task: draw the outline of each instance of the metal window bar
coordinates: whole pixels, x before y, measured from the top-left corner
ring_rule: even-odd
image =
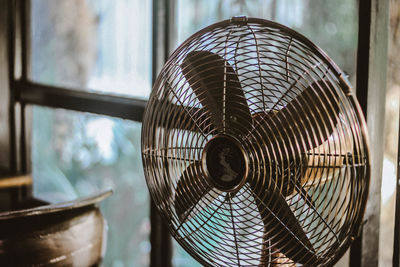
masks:
[[[14,88],[16,96],[16,101],[21,103],[45,106],[55,108],[60,108],[72,110],[116,117],[123,119],[127,119],[140,122],[142,118],[147,101],[143,100],[120,96],[95,93],[91,92],[74,90],[60,87],[51,86],[23,80],[14,82]]]
[[[153,37],[152,54],[152,83],[155,84],[156,76],[161,69],[168,57],[169,52],[171,20],[170,14],[172,7],[173,0],[153,0],[153,26],[152,33]],[[171,238],[167,226],[158,213],[155,204],[151,200],[150,207],[151,230],[150,237],[150,241],[152,245],[151,251],[150,262],[150,267],[168,267],[172,266],[172,245]]]
[[[24,82],[28,80],[28,68],[29,70],[28,53],[29,47],[28,36],[30,35],[30,31],[28,29],[28,23],[31,19],[30,12],[28,12],[30,9],[30,1],[23,0],[19,2],[19,15],[20,27],[21,49],[21,68],[21,76],[20,80]],[[20,152],[19,150],[20,158],[20,164],[21,172],[25,175],[28,171],[28,161],[26,135],[26,124],[25,103],[20,101],[20,139],[19,144]],[[18,96],[16,96],[15,100],[18,101]],[[14,87],[13,91],[16,92],[15,87]],[[15,81],[13,84],[15,85]]]
[[[362,110],[366,118],[367,116],[367,106],[368,86],[369,58],[369,41],[371,30],[371,0],[367,0],[363,1],[359,1],[359,8],[358,13],[359,17],[358,22],[359,26],[358,35],[357,60],[357,64],[356,81],[357,89],[356,94]],[[361,267],[362,253],[362,232],[353,242],[350,248],[350,266]]]

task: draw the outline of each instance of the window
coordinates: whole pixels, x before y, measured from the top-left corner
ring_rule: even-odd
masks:
[[[299,1],[285,0],[281,1],[273,0],[269,1],[257,0],[221,0],[217,1],[209,0],[200,1],[192,0],[176,0],[175,19],[175,47],[181,43],[187,38],[198,30],[208,25],[224,19],[228,19],[233,16],[244,15],[272,20],[294,29],[304,35],[319,46],[346,72],[351,76],[355,76],[356,51],[357,47],[357,32],[358,28],[357,21],[357,1],[353,0],[349,1],[344,0],[334,1],[303,0]]]
[[[11,89],[16,96],[11,97],[11,105],[18,104],[22,111],[16,124],[20,123],[21,129],[19,141],[14,130],[11,147],[19,148],[21,152],[11,151],[15,166],[20,165],[22,170],[27,169],[31,157],[34,180],[34,194],[52,201],[62,201],[91,193],[107,187],[114,187],[116,193],[103,204],[103,211],[109,223],[108,246],[103,266],[148,266],[151,261],[150,251],[169,249],[150,242],[149,235],[152,222],[156,221],[149,210],[150,202],[142,170],[140,151],[141,117],[151,90],[151,84],[167,55],[194,32],[209,24],[238,15],[244,15],[274,20],[299,31],[325,50],[348,75],[354,86],[356,78],[356,67],[357,33],[366,27],[357,23],[359,1],[281,0],[185,0],[151,1],[129,0],[15,0],[18,17],[16,32],[11,32],[10,44],[17,40],[15,57],[16,69],[10,64],[18,79],[12,78]],[[200,266],[174,242],[173,266]],[[31,156],[26,154],[26,148],[32,146]],[[158,237],[167,241],[163,244],[168,244],[168,238]],[[348,266],[345,258],[342,266]],[[29,111],[32,107],[32,122]]]
[[[100,0],[71,1],[63,0],[55,2],[50,0],[32,0],[31,5],[31,41],[32,81],[53,85],[97,92],[125,95],[147,99],[149,95],[151,87],[151,1],[118,1]]]
[[[106,266],[148,266],[150,261],[150,243],[149,198],[141,163],[141,123],[107,116],[56,108],[33,106],[32,170],[34,178],[34,194],[51,202],[56,202],[68,200],[94,193],[106,188],[113,188],[114,194],[102,204],[102,210],[108,223],[108,234],[106,255],[102,263]],[[31,5],[31,53],[31,78],[33,82],[51,86],[49,90],[61,90],[56,87],[63,87],[65,92],[76,90],[133,97],[147,100],[151,86],[151,2],[134,0],[122,1],[97,0],[93,1],[47,0],[32,0]]]

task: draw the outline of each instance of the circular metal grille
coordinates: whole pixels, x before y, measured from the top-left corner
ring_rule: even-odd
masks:
[[[142,131],[142,152],[144,169],[151,196],[176,240],[197,260],[207,266],[289,266],[297,264],[312,266],[332,264],[338,260],[358,233],[365,207],[369,182],[369,156],[365,122],[351,89],[341,71],[324,52],[300,34],[279,24],[260,19],[234,18],[210,26],[194,34],[173,53],[158,76],[145,112]]]

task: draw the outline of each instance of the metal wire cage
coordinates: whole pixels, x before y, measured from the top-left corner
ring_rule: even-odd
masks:
[[[205,266],[264,266],[331,265],[341,257],[359,231],[366,203],[370,176],[369,155],[365,121],[351,88],[340,69],[325,53],[302,35],[282,25],[261,19],[239,17],[217,23],[197,32],[183,43],[170,57],[156,80],[145,113],[142,130],[142,156],[145,175],[152,198],[169,227],[171,233],[184,249]]]

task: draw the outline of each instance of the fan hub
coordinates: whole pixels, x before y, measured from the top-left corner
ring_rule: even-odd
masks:
[[[248,160],[245,151],[239,141],[230,136],[224,135],[218,135],[209,140],[204,149],[202,156],[202,166],[208,180],[212,185],[222,191],[231,192],[236,191],[241,188],[247,178],[248,170]]]

